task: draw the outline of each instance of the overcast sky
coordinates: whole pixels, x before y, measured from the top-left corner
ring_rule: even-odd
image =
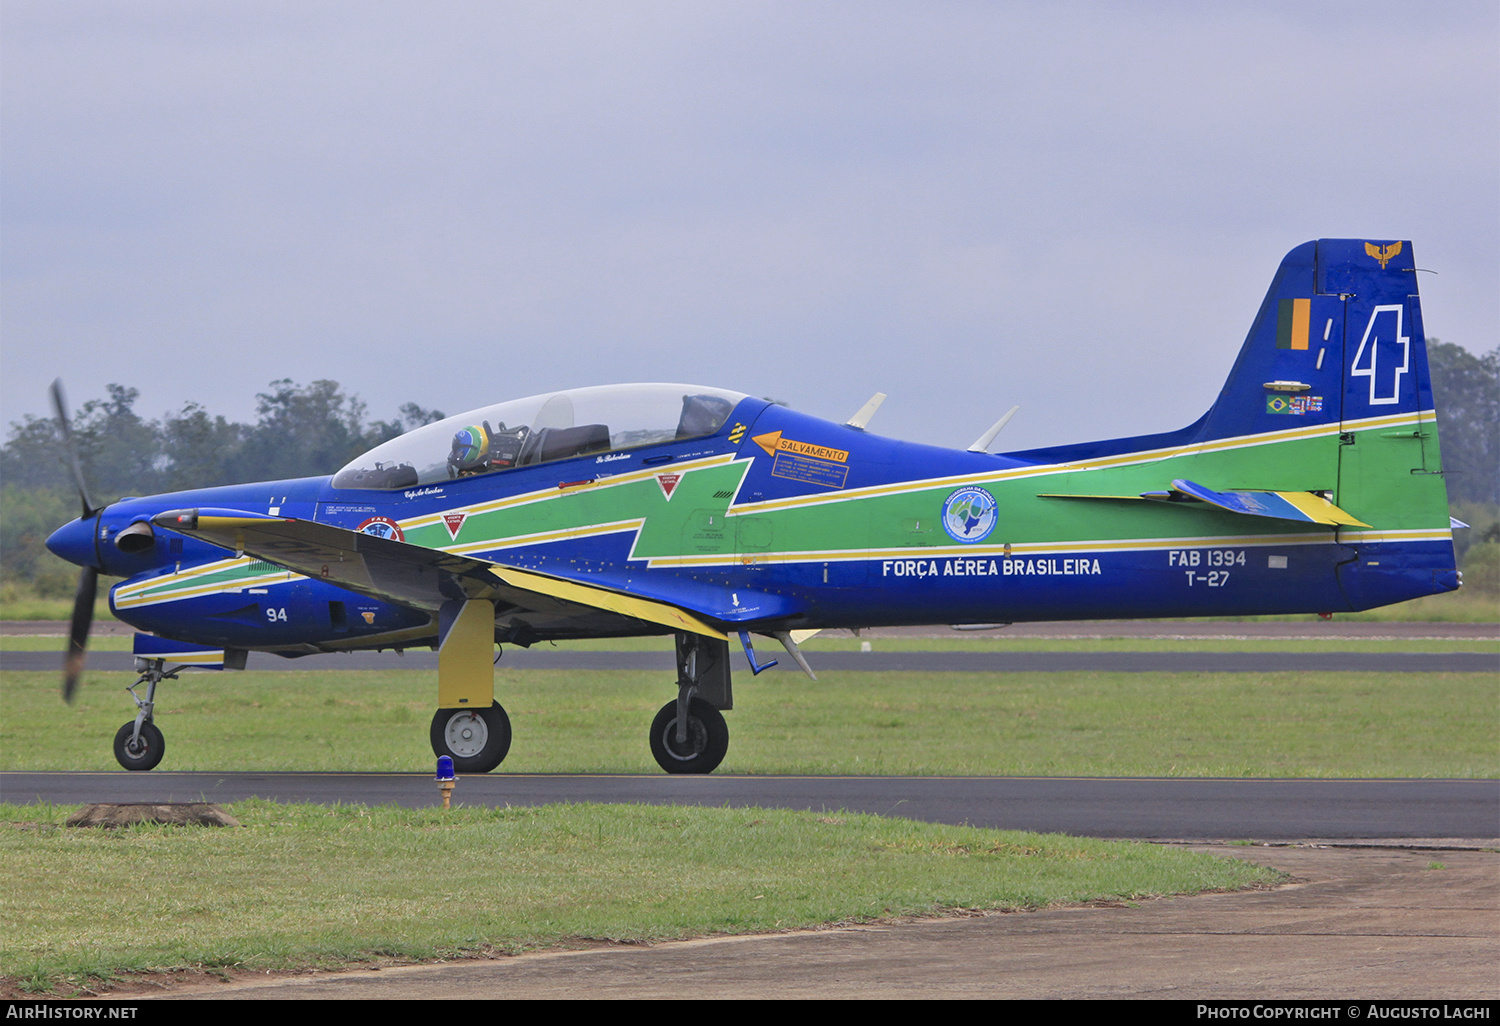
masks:
[[[256,394],[275,378],[338,380],[384,419],[407,401],[449,412],[563,387],[623,381],[683,381],[739,389],[842,421],[878,389],[891,396],[870,427],[883,434],[964,447],[1014,403],[1022,407],[996,445],[1011,448],[1182,427],[1212,403],[1282,255],[1313,237],[1413,239],[1428,333],[1481,353],[1500,343],[1500,10],[1494,2],[836,2],[503,2],[3,0],[0,34],[0,422],[46,411],[45,385],[60,374],[76,405],[115,381],[141,389],[140,412],[153,418],[193,400],[232,419],[253,420]]]

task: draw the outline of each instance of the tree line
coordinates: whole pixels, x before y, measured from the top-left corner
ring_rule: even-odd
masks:
[[[193,402],[157,420],[146,420],[135,411],[139,390],[115,384],[107,386],[108,398],[88,400],[72,413],[72,426],[84,475],[97,502],[111,501],[125,494],[141,495],[192,488],[328,474],[368,449],[418,426],[443,418],[446,414],[408,403],[392,421],[366,420],[366,405],[357,397],[346,394],[337,382],[322,379],[303,386],[282,378],[256,396],[258,420],[252,424],[231,422]],[[56,419],[29,415],[11,425],[9,441],[0,449],[0,482],[9,488],[72,488]]]
[[[1500,346],[1479,357],[1462,347],[1435,339],[1428,339],[1428,357],[1438,422],[1443,466],[1450,503],[1500,504]]]
[[[136,412],[139,390],[111,383],[104,398],[91,399],[73,410],[71,424],[85,481],[95,504],[109,503],[125,495],[146,495],[192,488],[329,474],[370,448],[416,427],[444,418],[444,413],[407,402],[392,420],[367,420],[367,406],[332,380],[317,380],[303,386],[281,378],[257,395],[257,420],[247,425],[211,415],[198,403],[187,403],[181,410],[150,421]],[[11,424],[9,438],[0,451],[0,573],[9,581],[28,581],[44,594],[70,594],[74,570],[46,552],[43,543],[52,530],[78,515],[79,503],[55,417],[28,416]]]

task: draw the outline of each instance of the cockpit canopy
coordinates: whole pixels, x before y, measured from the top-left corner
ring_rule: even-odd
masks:
[[[379,446],[348,464],[332,478],[336,488],[398,489],[444,482],[452,479],[579,456],[607,453],[661,443],[712,435],[720,429],[738,403],[748,396],[735,392],[689,385],[652,383],[582,388],[508,401],[425,425]]]

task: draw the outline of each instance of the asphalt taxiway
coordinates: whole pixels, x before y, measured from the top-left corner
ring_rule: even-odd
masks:
[[[672,804],[866,812],[936,822],[1103,837],[1160,840],[1288,840],[1310,837],[1354,841],[1362,839],[1443,838],[1500,846],[1500,780],[1423,780],[1127,778],[904,777],[592,775],[534,775],[497,773],[461,777],[453,796],[455,803],[495,806],[582,802]],[[388,804],[422,807],[438,804],[440,795],[431,778],[423,774],[115,772],[0,772],[0,800],[74,805],[96,802],[231,802],[253,797],[289,802]]]

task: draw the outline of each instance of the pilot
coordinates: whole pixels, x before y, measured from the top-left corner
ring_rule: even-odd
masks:
[[[494,429],[487,420],[481,424],[466,427],[455,433],[447,462],[451,477],[470,476],[517,465],[530,429],[522,425],[508,431],[503,421]]]
[[[451,478],[486,472],[489,463],[491,430],[487,420],[480,425],[474,425],[463,428],[455,433],[447,461]]]

